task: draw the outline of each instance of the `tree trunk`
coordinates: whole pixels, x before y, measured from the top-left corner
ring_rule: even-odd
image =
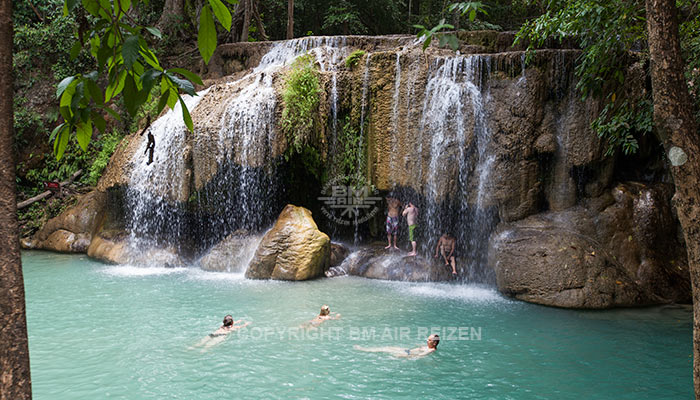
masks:
[[[247,42],[248,40],[250,22],[251,12],[251,0],[241,0],[240,3],[243,7],[244,18],[243,19],[243,24],[241,32],[241,37],[240,42]]]
[[[259,11],[259,2],[260,1],[256,0],[253,4],[253,16],[255,20],[258,31],[260,35],[260,39],[264,41],[270,40],[267,34],[266,33]]]
[[[31,399],[31,384],[23,281],[18,237],[19,233],[16,212],[15,175],[13,148],[13,110],[12,59],[13,34],[12,21],[12,0],[0,0],[0,396],[1,400]]]
[[[294,27],[293,29],[294,21],[294,0],[288,0],[288,12],[287,33],[287,39],[293,39],[294,37]]]
[[[161,15],[157,24],[158,29],[162,31],[167,31],[171,29],[173,22],[177,20],[178,17],[184,17],[185,4],[184,0],[166,0]]]
[[[651,77],[653,93],[655,127],[670,162],[676,190],[673,200],[684,235],[688,254],[688,260],[693,292],[694,317],[693,332],[694,362],[693,366],[694,384],[696,398],[700,398],[700,232],[700,141],[693,113],[693,108],[684,76],[684,65],[681,54],[678,30],[677,10],[675,0],[646,0],[648,38],[651,63]]]

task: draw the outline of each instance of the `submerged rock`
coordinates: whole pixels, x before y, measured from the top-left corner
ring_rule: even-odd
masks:
[[[201,268],[208,271],[225,272],[242,272],[247,267],[254,255],[261,240],[260,236],[252,236],[243,232],[237,231],[228,236],[212,248],[198,261]]]
[[[345,274],[374,279],[420,282],[435,281],[446,281],[452,279],[450,267],[441,264],[420,256],[415,257],[409,256],[402,252],[383,249],[383,244],[375,244],[350,254],[340,267],[332,268],[326,276],[336,276]]]
[[[691,289],[687,263],[677,232],[677,226],[669,206],[669,191],[663,186],[650,187],[642,184],[630,183],[618,185],[605,195],[564,211],[542,213],[511,224],[502,224],[490,239],[489,265],[494,269],[499,290],[505,294],[529,302],[567,308],[605,308],[679,302],[690,302]]]
[[[328,236],[319,230],[308,209],[288,204],[281,213],[272,229],[266,233],[257,249],[255,254],[244,276],[251,279],[306,280],[320,277],[329,266],[330,258],[330,240]]]

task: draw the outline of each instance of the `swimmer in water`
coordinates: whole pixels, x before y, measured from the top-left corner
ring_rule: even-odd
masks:
[[[342,316],[338,313],[331,314],[330,309],[328,305],[323,305],[318,316],[317,316],[312,320],[302,326],[307,328],[319,326],[322,323],[328,320],[338,319]]]
[[[368,352],[378,352],[390,354],[392,356],[398,358],[421,358],[426,356],[437,350],[440,338],[436,333],[428,337],[426,345],[411,349],[392,346],[368,348],[361,347],[357,345],[353,347],[357,350]]]
[[[248,326],[251,323],[241,320],[234,321],[232,315],[225,315],[222,326],[215,331],[204,338],[197,344],[193,347],[204,347],[203,351],[224,341],[228,334]]]

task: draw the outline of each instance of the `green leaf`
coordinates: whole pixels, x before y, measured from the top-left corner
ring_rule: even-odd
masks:
[[[182,110],[182,113],[184,121],[189,131],[192,132],[193,130],[193,123],[188,109],[182,97],[178,96]]]
[[[169,108],[173,109],[177,103],[178,99],[179,99],[179,95],[177,90],[173,88],[171,88],[165,93],[168,93],[167,103]]]
[[[93,128],[92,123],[89,119],[87,122],[78,124],[76,131],[76,134],[78,142],[83,151],[87,151],[87,148],[92,137]]]
[[[77,3],[78,0],[65,0],[64,5],[63,11],[63,15],[66,16],[71,12]]]
[[[172,68],[167,71],[180,74],[190,81],[198,85],[203,85],[202,79],[196,74],[188,70],[181,68]]]
[[[155,69],[150,69],[146,71],[141,75],[141,84],[143,89],[150,93],[150,92],[158,78],[162,75],[162,72]]]
[[[106,128],[106,122],[103,116],[99,113],[93,111],[91,114],[91,117],[94,122],[94,124],[98,129],[100,132],[104,133]]]
[[[101,106],[104,104],[104,95],[102,91],[96,83],[92,80],[86,80],[88,91],[93,101],[98,105]]]
[[[123,94],[124,104],[126,109],[130,116],[135,116],[140,106],[139,102],[138,89],[134,80],[133,75],[128,74],[125,79]]]
[[[54,142],[54,153],[58,161],[61,159],[64,153],[70,136],[70,132],[67,124],[63,124],[55,129],[60,129],[57,131],[57,135]]]
[[[71,60],[75,60],[78,56],[83,47],[81,42],[80,41],[76,41],[71,48],[70,52],[70,56]]]
[[[105,111],[113,118],[118,121],[122,119],[121,118],[119,114],[115,111],[109,107],[105,107],[104,110]]]
[[[55,141],[56,136],[58,133],[66,124],[65,122],[64,122],[60,124],[53,129],[48,142]]]
[[[169,91],[165,91],[167,92],[162,93],[158,103],[157,109],[157,113],[160,114],[167,104],[167,103],[169,96]]]
[[[131,6],[131,0],[119,0],[119,4],[121,8],[121,12],[124,14],[126,14]]]
[[[232,17],[227,7],[219,0],[209,0],[209,4],[210,4],[215,15],[218,20],[227,31],[230,31],[231,27]]]
[[[196,95],[196,93],[193,84],[187,80],[181,79],[176,76],[166,72],[166,76],[180,89],[186,93],[192,96]]]
[[[64,79],[58,84],[57,89],[56,96],[58,100],[58,97],[59,99],[69,85],[74,81],[76,77],[75,76],[71,76]]]
[[[216,31],[212,14],[211,13],[210,8],[205,6],[202,9],[200,17],[200,26],[198,34],[198,43],[199,51],[207,65],[216,48],[217,42]]]
[[[125,70],[121,70],[115,79],[110,82],[106,90],[105,97],[105,102],[108,102],[114,97],[121,93],[124,87],[127,71]]]
[[[97,1],[91,0],[82,0],[82,4],[84,9],[93,16],[98,18],[100,17],[99,13],[100,9],[99,3]]]
[[[145,27],[146,30],[154,36],[158,38],[158,39],[162,39],[162,34],[159,29],[158,29],[154,27]]]
[[[138,37],[134,35],[131,35],[126,38],[123,44],[122,49],[122,54],[126,68],[131,69],[134,63],[137,59],[139,55],[140,47]]]
[[[470,21],[474,21],[476,17],[476,9],[472,9],[469,14],[469,19]]]

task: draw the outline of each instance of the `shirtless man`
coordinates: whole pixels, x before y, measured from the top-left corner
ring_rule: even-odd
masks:
[[[397,235],[399,223],[399,210],[401,207],[401,203],[398,199],[387,197],[386,198],[388,209],[387,217],[385,225],[387,234],[388,244],[384,249],[389,249],[392,247],[391,240],[393,234],[393,247],[398,250],[397,243]]]
[[[358,346],[353,346],[357,350],[368,352],[378,352],[390,354],[391,356],[399,358],[421,358],[437,350],[440,337],[436,334],[428,336],[426,345],[411,349],[391,346],[384,347],[366,348]]]
[[[412,256],[417,256],[416,247],[415,235],[416,221],[419,210],[411,201],[405,208],[402,214],[406,219],[408,224],[409,234],[409,240],[412,246],[412,251],[407,255]]]
[[[452,275],[455,276],[457,275],[455,264],[456,264],[454,254],[455,247],[456,243],[456,239],[449,234],[445,233],[440,238],[437,244],[435,249],[435,253],[434,257],[437,258],[438,256],[438,250],[445,262],[445,265],[451,265],[452,269]]]
[[[235,321],[231,315],[226,315],[223,321],[223,325],[214,332],[210,334],[204,338],[197,344],[193,347],[198,347],[202,346],[205,348],[201,351],[204,351],[209,348],[224,341],[228,334],[247,326],[251,323],[240,320]]]
[[[316,327],[325,321],[335,319],[339,319],[341,315],[338,313],[333,313],[332,316],[328,305],[322,305],[319,315],[312,320],[305,324],[306,327]]]

